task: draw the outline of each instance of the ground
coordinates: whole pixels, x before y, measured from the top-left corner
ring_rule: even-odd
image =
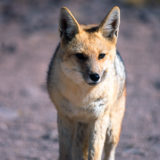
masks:
[[[111,0],[105,1],[92,0],[63,1],[49,0],[43,1],[33,0],[18,0],[12,1],[9,0],[5,1],[0,1],[0,154],[1,160],[56,160],[58,156],[58,141],[56,119],[56,112],[48,96],[46,89],[46,77],[48,65],[55,48],[59,40],[58,27],[59,8],[66,5],[73,13],[80,23],[97,23],[101,21],[105,15],[115,4],[120,6],[121,10],[121,21],[120,32],[118,42],[118,48],[125,62],[127,74],[127,101],[125,117],[123,123],[121,138],[116,155],[116,160],[158,160],[160,157],[160,99],[160,45],[160,7],[156,6],[149,6],[141,8],[136,8],[132,6],[127,6],[120,2],[117,4]]]

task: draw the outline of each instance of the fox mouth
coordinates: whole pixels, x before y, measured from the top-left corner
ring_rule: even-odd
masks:
[[[89,85],[94,86],[98,84],[100,82],[92,82],[88,83]]]

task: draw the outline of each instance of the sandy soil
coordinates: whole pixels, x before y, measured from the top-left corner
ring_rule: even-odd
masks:
[[[43,1],[33,0],[20,0],[12,1],[9,0],[5,1],[0,1],[0,160],[53,160],[58,158],[58,146],[56,116],[56,112],[48,97],[45,86],[47,67],[54,50],[59,40],[58,29],[58,19],[60,7],[65,5],[73,11],[80,23],[96,23],[101,21],[110,8],[114,5],[112,1],[99,0],[90,0],[86,1],[82,0],[72,1],[57,1],[49,0]],[[128,82],[127,87],[128,94],[126,112],[120,141],[116,155],[117,160],[159,160],[160,158],[160,65],[160,7],[135,8],[130,6],[126,6],[122,3],[118,3],[121,9],[121,23],[118,47],[124,60],[126,65]]]

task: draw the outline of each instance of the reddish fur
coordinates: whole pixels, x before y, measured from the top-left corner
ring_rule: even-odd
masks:
[[[124,84],[125,82],[125,76],[121,77],[122,73],[118,73],[114,67],[115,59],[117,58],[116,51],[117,36],[113,35],[112,39],[104,37],[103,33],[103,26],[109,18],[115,11],[119,14],[119,9],[115,6],[101,24],[96,32],[87,32],[88,29],[92,29],[93,26],[83,26],[79,24],[68,9],[63,8],[63,14],[67,14],[73,21],[74,25],[78,28],[78,32],[71,40],[66,42],[63,35],[60,44],[60,46],[57,50],[49,68],[47,85],[49,94],[58,112],[58,120],[60,151],[60,156],[59,160],[82,160],[80,159],[89,160],[100,160],[103,152],[103,147],[106,154],[106,160],[114,160],[114,151],[119,141],[122,121],[125,109],[126,89]],[[75,53],[81,53],[90,58],[89,69],[101,75],[104,71],[108,74],[103,81],[94,86],[90,86],[82,76],[79,75],[84,72],[83,69],[85,68],[84,64],[80,67],[75,57]],[[98,57],[100,53],[105,53],[106,55],[103,59],[99,60]],[[121,66],[117,66],[120,71],[123,72]],[[124,82],[120,79],[124,77]],[[99,103],[102,103],[101,107]]]

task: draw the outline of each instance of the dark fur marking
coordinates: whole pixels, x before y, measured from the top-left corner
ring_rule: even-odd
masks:
[[[88,29],[85,29],[86,32],[91,33],[98,31],[98,26],[94,26],[96,27],[92,27]]]
[[[102,98],[98,98],[94,101],[97,102],[102,100]]]
[[[77,145],[81,144],[82,140],[83,142],[85,138],[85,134],[86,128],[89,126],[87,124],[79,122],[77,128],[77,136],[76,134],[77,138],[76,141],[77,139],[76,143]]]
[[[77,32],[72,31],[74,32],[69,33],[65,32],[62,32],[61,35],[63,39],[64,42],[67,43],[69,42],[75,37],[76,33]]]
[[[58,46],[57,46],[55,51],[53,55],[49,64],[47,75],[47,85],[49,83],[50,75],[51,77],[51,72],[54,61],[56,54],[58,51],[60,47],[60,43],[59,42]]]
[[[124,66],[124,62],[121,56],[119,51],[117,49],[116,53],[118,56],[120,60],[123,64]]]
[[[123,80],[121,80],[120,89],[119,89],[119,93],[117,98],[120,98],[124,90],[126,84],[126,80],[123,79],[124,77],[122,77]],[[120,54],[118,50],[116,51],[116,54],[118,59],[122,64],[124,66],[124,74],[126,76],[126,70],[125,70],[125,65],[124,65],[124,62],[121,56],[120,56]],[[117,70],[116,62],[114,63],[115,72],[117,76],[119,76],[119,74]],[[123,80],[124,80],[124,81]]]

